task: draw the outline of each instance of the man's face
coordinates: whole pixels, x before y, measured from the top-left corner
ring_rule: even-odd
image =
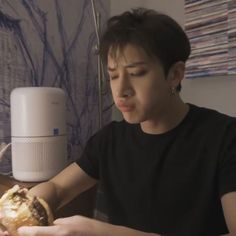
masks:
[[[117,52],[115,56],[110,54],[108,56],[108,71],[110,78],[110,82],[113,98],[116,106],[122,113],[125,120],[130,123],[140,123],[146,121],[157,121],[162,116],[170,102],[171,97],[170,92],[171,85],[168,78],[165,76],[163,67],[158,60],[147,55],[144,50],[133,45],[129,44],[120,52]]]

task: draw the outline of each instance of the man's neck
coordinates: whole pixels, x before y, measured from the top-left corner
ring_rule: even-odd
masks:
[[[171,130],[180,124],[188,112],[189,110],[189,105],[185,104],[180,98],[176,102],[166,109],[162,116],[155,120],[151,120],[145,121],[140,124],[141,128],[144,133],[153,134],[160,134],[165,133]]]

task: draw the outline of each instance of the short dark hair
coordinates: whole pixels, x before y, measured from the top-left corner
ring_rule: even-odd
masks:
[[[158,58],[163,66],[166,75],[167,75],[171,66],[178,61],[186,62],[190,54],[191,49],[189,40],[183,29],[181,27],[177,22],[167,15],[157,12],[158,11],[142,8],[137,8],[125,12],[120,15],[114,16],[108,20],[107,27],[101,38],[100,45],[100,54],[103,61],[107,64],[107,57],[110,50],[114,54],[118,48],[123,49],[128,43],[142,47],[148,55]],[[181,88],[180,84],[177,88],[178,92]]]

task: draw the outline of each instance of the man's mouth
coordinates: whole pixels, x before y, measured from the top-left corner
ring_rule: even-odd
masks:
[[[134,108],[134,106],[132,105],[127,104],[120,102],[118,102],[117,105],[118,109],[122,112],[131,112]]]

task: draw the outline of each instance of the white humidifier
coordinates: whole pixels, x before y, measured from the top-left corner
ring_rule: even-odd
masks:
[[[58,88],[44,87],[23,87],[14,89],[11,93],[10,99],[11,109],[11,126],[12,158],[12,168],[13,176],[16,180],[31,182],[45,181],[52,177],[65,167],[67,158],[66,118],[65,95],[62,89]]]

